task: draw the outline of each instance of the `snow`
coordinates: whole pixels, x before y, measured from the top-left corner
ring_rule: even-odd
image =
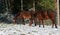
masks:
[[[0,35],[60,35],[60,27],[59,25],[57,29],[55,28],[51,28],[51,26],[47,26],[46,24],[44,29],[42,26],[42,24],[40,28],[37,24],[37,26],[29,26],[28,24],[24,25],[20,24],[5,24],[7,23],[3,24],[5,23],[0,23]]]

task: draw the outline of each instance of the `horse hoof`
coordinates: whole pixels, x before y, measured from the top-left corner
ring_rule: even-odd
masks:
[[[57,26],[54,28],[59,28]]]
[[[43,27],[44,29],[44,26]]]
[[[36,27],[36,24],[35,25]]]
[[[39,27],[41,27],[40,25]]]
[[[43,27],[44,29],[44,24]]]

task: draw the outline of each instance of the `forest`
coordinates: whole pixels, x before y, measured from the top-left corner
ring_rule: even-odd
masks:
[[[56,8],[57,4],[57,0],[0,0],[0,14],[4,14],[2,15],[4,16],[8,15],[9,16],[8,14],[10,14],[14,16],[15,15],[19,12],[21,12],[23,10],[28,10],[32,8],[34,8],[32,9],[36,11],[39,10],[52,10],[56,12],[57,12],[57,6]],[[57,16],[56,15],[56,17],[57,17]]]
[[[44,9],[48,10],[49,9],[55,10],[55,5],[56,1],[54,0],[0,0],[0,13],[11,12],[12,13],[13,11],[13,13],[22,11],[21,10],[21,6],[23,9],[24,10],[29,9],[33,7],[34,7],[33,4],[35,4],[35,9],[35,10]],[[21,5],[21,1],[23,1],[22,3]],[[22,5],[23,5],[23,6],[22,7]]]

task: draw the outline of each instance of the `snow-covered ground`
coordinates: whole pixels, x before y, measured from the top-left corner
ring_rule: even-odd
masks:
[[[46,26],[46,24],[44,29],[42,26],[40,28],[37,24],[37,26],[29,26],[28,24],[24,25],[18,24],[5,24],[1,23],[0,26],[0,35],[60,35],[60,29],[59,25],[57,29],[55,28],[51,28],[51,26]]]

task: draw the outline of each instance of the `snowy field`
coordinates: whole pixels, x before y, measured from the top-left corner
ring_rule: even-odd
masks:
[[[24,25],[18,24],[13,25],[15,24],[6,24],[0,23],[0,35],[60,35],[60,29],[59,25],[57,29],[55,28],[51,28],[51,26],[46,26],[46,24],[44,29],[42,26],[40,28],[37,24],[37,26],[28,26],[28,24]]]

